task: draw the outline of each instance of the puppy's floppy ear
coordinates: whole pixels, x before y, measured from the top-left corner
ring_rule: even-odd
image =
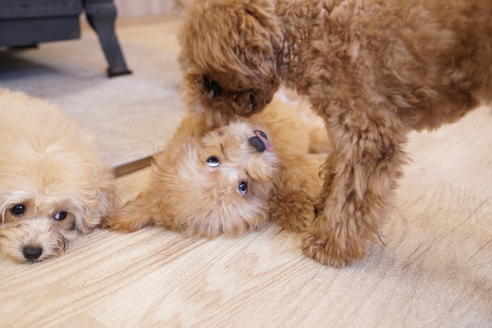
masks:
[[[77,217],[75,222],[77,230],[83,233],[86,233],[101,223],[103,219],[113,214],[116,209],[117,203],[117,198],[115,188],[115,179],[110,169],[102,165],[98,168],[95,168],[96,174],[94,188],[91,192],[90,200],[84,200],[83,205],[83,213]]]
[[[97,195],[99,205],[96,207],[98,215],[101,219],[109,216],[113,214],[116,209],[117,203],[117,199],[115,187],[115,180],[114,176],[112,172],[109,168],[104,168],[105,172],[101,174],[101,178],[99,180]]]

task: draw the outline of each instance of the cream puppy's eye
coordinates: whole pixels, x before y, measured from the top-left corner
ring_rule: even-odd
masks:
[[[61,212],[57,212],[53,217],[54,220],[58,221],[62,221],[67,217],[68,213],[65,211],[59,211]]]
[[[220,165],[220,163],[219,159],[215,156],[209,156],[211,157],[207,158],[206,162],[208,166],[212,167],[216,167]]]
[[[238,186],[238,191],[242,194],[246,194],[248,189],[248,183],[244,181],[241,181]]]
[[[26,206],[23,204],[17,204],[10,208],[10,213],[15,216],[20,216],[24,214],[26,210]]]

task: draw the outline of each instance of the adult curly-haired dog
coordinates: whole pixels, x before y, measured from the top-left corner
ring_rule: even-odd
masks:
[[[137,230],[148,224],[155,224],[170,229],[178,230],[190,235],[213,237],[220,235],[237,236],[261,227],[272,219],[289,231],[303,231],[314,218],[313,201],[321,189],[322,179],[318,176],[324,156],[308,153],[326,151],[330,148],[322,120],[316,117],[310,118],[308,110],[297,110],[280,101],[274,101],[262,112],[247,120],[239,118],[220,128],[210,125],[205,115],[188,114],[182,122],[173,138],[162,151],[155,155],[149,184],[134,200],[127,203],[104,224],[112,229],[129,232]],[[306,124],[312,120],[320,122]]]
[[[402,165],[406,160],[404,145],[410,130],[434,129],[445,123],[456,121],[482,101],[491,101],[492,94],[492,0],[416,0],[412,1],[390,0],[197,0],[188,10],[180,35],[181,50],[180,61],[185,71],[183,87],[187,102],[196,108],[209,110],[211,118],[226,121],[234,114],[248,116],[263,109],[281,83],[308,97],[317,113],[323,117],[335,143],[335,149],[326,162],[324,187],[319,200],[317,218],[306,234],[303,245],[305,254],[326,265],[343,266],[364,257],[367,240],[377,240],[381,223],[387,214]]]
[[[86,233],[100,223],[102,217],[110,214],[114,206],[113,178],[110,168],[103,163],[99,157],[94,140],[81,131],[76,122],[65,115],[56,107],[40,100],[31,98],[20,92],[11,92],[0,88],[0,251],[17,262],[28,262],[41,261],[49,257],[61,254],[72,240],[80,233]]]

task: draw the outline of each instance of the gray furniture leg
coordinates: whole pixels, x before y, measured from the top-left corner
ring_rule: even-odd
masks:
[[[85,0],[85,10],[88,21],[97,34],[105,55],[107,61],[109,65],[107,72],[108,76],[111,77],[133,73],[127,68],[126,63],[117,38],[115,32],[114,28],[116,16],[116,8],[112,0]]]

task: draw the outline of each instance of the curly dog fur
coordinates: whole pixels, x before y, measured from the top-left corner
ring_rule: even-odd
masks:
[[[103,217],[109,215],[115,206],[114,180],[110,167],[100,159],[94,139],[81,130],[75,121],[69,118],[55,106],[40,100],[31,98],[22,93],[0,89],[0,251],[17,262],[28,262],[41,261],[49,257],[59,255],[65,251],[71,241],[80,233],[87,233],[100,223]]]
[[[183,121],[172,139],[163,151],[154,156],[150,184],[136,199],[126,204],[104,224],[112,229],[129,232],[137,230],[148,224],[156,224],[192,235],[215,237],[219,235],[236,236],[261,227],[272,219],[288,230],[303,231],[314,219],[313,201],[321,189],[322,181],[319,176],[322,159],[315,154],[308,154],[310,150],[327,151],[329,147],[323,122],[315,116],[309,117],[309,112],[293,108],[282,102],[274,101],[261,113],[252,116],[249,120],[237,119],[219,128],[209,124],[205,115],[189,114]]]
[[[482,101],[491,101],[492,94],[492,2],[488,0],[418,0],[412,1],[390,0],[198,0],[188,9],[180,36],[181,50],[180,61],[185,72],[183,87],[186,101],[195,108],[208,111],[211,119],[226,122],[235,114],[247,116],[262,110],[281,83],[308,97],[317,113],[324,119],[336,145],[325,166],[323,190],[319,198],[317,217],[305,237],[303,245],[305,254],[324,264],[342,267],[364,256],[367,240],[377,240],[378,232],[391,204],[397,179],[406,160],[404,148],[409,130],[435,129],[443,124],[456,121]]]

